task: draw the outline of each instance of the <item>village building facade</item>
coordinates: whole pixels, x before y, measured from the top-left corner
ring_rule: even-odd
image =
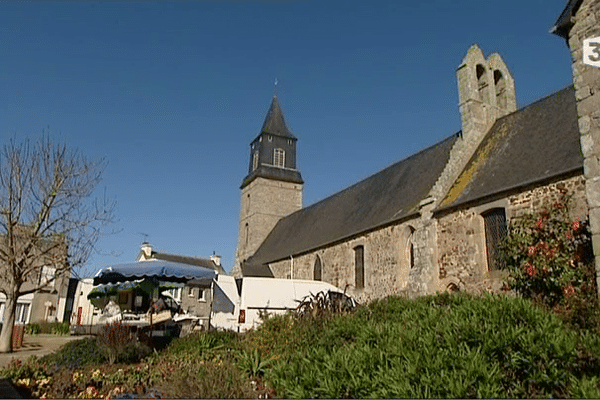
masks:
[[[242,184],[240,222],[233,275],[322,280],[346,290],[360,302],[395,294],[413,296],[448,290],[499,291],[505,278],[497,248],[511,220],[524,212],[537,211],[570,195],[572,217],[584,219],[595,212],[593,206],[600,201],[600,194],[589,181],[595,172],[600,185],[599,148],[600,104],[599,95],[583,83],[591,78],[599,86],[598,69],[575,75],[575,84],[519,109],[516,108],[514,80],[499,54],[486,56],[473,44],[457,69],[459,104],[462,129],[436,144],[401,161],[346,189],[310,206],[301,208],[302,179],[296,167],[295,138],[287,128],[280,105],[275,96],[259,135],[251,144],[249,171]],[[582,12],[586,13],[586,24],[590,25],[590,14],[598,15],[598,1],[569,1],[565,11],[572,17]],[[592,150],[586,150],[585,133],[594,131],[597,142]],[[586,91],[585,99],[595,98],[583,111],[591,115],[582,120],[582,90]],[[600,231],[600,216],[591,218],[592,230]],[[597,240],[594,254],[600,254]],[[586,152],[596,157],[589,161]]]

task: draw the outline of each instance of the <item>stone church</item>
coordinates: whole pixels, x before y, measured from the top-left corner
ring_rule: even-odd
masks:
[[[499,54],[486,56],[473,44],[457,69],[459,107],[462,129],[455,133],[449,132],[445,139],[311,206],[302,208],[302,177],[296,166],[296,138],[287,127],[278,98],[274,97],[260,132],[251,144],[248,173],[241,184],[241,212],[234,275],[323,280],[347,291],[361,302],[398,293],[413,296],[447,290],[494,291],[501,289],[503,275],[497,250],[511,219],[525,211],[533,211],[559,199],[565,193],[572,194],[572,216],[584,219],[593,212],[588,172],[593,162],[584,160],[580,94],[585,82],[575,74],[574,84],[517,110],[514,80]],[[573,36],[573,21],[581,14],[599,16],[597,0],[570,0],[557,22],[553,33],[568,39]],[[596,91],[594,103],[595,129],[599,124],[600,100]],[[598,74],[594,72],[595,83],[598,87]]]

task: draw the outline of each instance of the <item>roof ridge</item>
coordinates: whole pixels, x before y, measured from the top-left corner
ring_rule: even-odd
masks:
[[[432,149],[453,138],[457,137],[461,131],[455,133],[423,149],[414,153],[379,170],[351,185],[328,196],[289,215],[292,215],[314,207],[315,206],[337,196],[341,195],[346,192],[353,188],[370,179],[400,164],[408,161],[422,154],[423,153]],[[287,216],[283,218],[282,219],[287,218]]]
[[[170,253],[162,251],[155,251],[152,253],[157,254],[162,254],[166,255],[175,256],[183,258],[190,258],[208,261],[213,263],[212,259],[198,256],[194,256],[186,255],[178,253]]]

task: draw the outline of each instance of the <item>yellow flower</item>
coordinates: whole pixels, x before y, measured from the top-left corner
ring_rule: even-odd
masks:
[[[17,381],[17,385],[20,386],[24,386],[29,387],[31,383],[31,380],[28,378],[23,378],[25,379],[20,379]]]
[[[38,381],[35,382],[40,386],[43,386],[49,384],[51,380],[49,377],[47,377],[42,379]]]
[[[96,398],[98,395],[97,389],[95,387],[91,386],[90,386],[86,388],[86,393],[89,397],[90,398]]]
[[[93,371],[92,375],[92,379],[97,380],[98,380],[102,377],[102,373],[101,373],[100,369],[96,369],[98,370]]]

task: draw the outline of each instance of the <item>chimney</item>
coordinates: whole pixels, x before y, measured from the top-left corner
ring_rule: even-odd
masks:
[[[221,266],[221,262],[222,258],[220,255],[216,254],[213,251],[213,253],[210,257],[211,261],[213,261],[217,266]]]
[[[141,250],[144,254],[144,258],[148,259],[151,258],[152,254],[152,248],[151,244],[147,242],[143,242],[141,245]]]

